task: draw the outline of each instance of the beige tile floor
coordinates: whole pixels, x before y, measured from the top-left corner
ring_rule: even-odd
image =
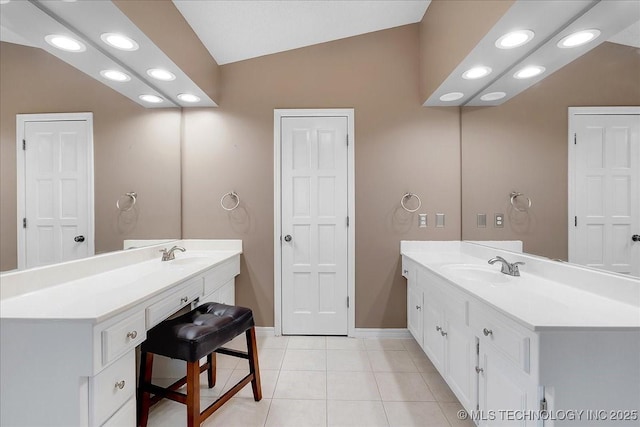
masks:
[[[258,342],[263,398],[259,403],[253,400],[249,384],[206,421],[203,425],[208,427],[221,426],[291,426],[296,427],[319,426],[398,426],[473,427],[473,422],[459,420],[456,414],[462,407],[422,350],[413,339],[360,339],[341,337],[258,337]],[[202,376],[202,407],[207,406],[248,372],[247,361],[218,354],[217,384],[212,390],[206,387],[206,376]],[[151,408],[149,427],[178,427],[186,425],[186,411],[183,405],[165,400]],[[231,342],[229,347],[246,350],[243,335]]]

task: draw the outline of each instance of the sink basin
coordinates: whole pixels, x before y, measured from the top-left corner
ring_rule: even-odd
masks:
[[[196,255],[194,256],[189,256],[177,257],[173,260],[161,262],[168,266],[184,266],[195,265],[199,263],[207,263],[211,257],[201,256]]]
[[[497,270],[480,265],[470,264],[452,264],[450,265],[446,265],[442,268],[453,277],[459,279],[485,283],[487,284],[496,285],[509,283],[511,279],[508,275],[504,274]]]

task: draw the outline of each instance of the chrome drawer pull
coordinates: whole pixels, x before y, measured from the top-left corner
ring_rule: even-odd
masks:
[[[128,332],[126,336],[128,337],[126,338],[129,338],[133,340],[134,339],[137,337],[137,331],[133,330],[135,331]]]
[[[493,331],[489,329],[485,328],[483,330],[483,334],[486,336],[492,335],[493,333]]]
[[[182,303],[186,303],[188,301],[188,297],[184,296],[186,297],[181,298],[180,302]]]
[[[440,334],[444,337],[448,335],[448,333],[442,330],[441,329]]]
[[[419,310],[421,310],[421,306],[417,305],[416,304],[416,309]]]
[[[121,381],[115,383],[115,388],[117,388],[121,390],[125,387],[125,380],[121,380]]]
[[[443,329],[439,326],[436,326],[436,331],[438,331],[438,332],[442,330]]]

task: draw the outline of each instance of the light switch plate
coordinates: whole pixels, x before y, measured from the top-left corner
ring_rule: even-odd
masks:
[[[498,228],[503,228],[504,226],[504,214],[498,213],[496,214],[495,215],[495,227]]]
[[[427,226],[427,215],[426,213],[424,214],[418,214],[419,220],[419,228],[426,228]]]
[[[445,224],[445,214],[441,213],[436,213],[436,225],[434,225],[438,228],[444,228]]]
[[[487,223],[486,220],[486,214],[482,213],[483,214],[478,213],[480,214],[477,214],[477,227],[480,228],[486,228]]]

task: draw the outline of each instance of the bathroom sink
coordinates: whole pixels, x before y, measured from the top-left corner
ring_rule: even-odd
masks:
[[[510,282],[511,278],[503,273],[488,266],[486,267],[481,265],[471,264],[453,264],[447,265],[441,267],[453,277],[464,280],[469,280],[477,282],[481,282],[493,285],[505,284]]]
[[[163,264],[170,266],[187,266],[206,263],[210,262],[210,256],[201,255],[193,254],[194,255],[189,255],[178,257],[172,260],[167,261],[163,261]]]

